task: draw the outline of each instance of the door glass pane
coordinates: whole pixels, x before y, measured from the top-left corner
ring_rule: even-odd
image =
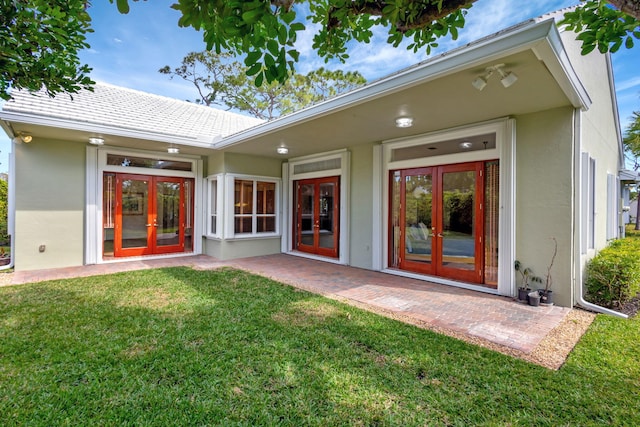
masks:
[[[156,181],[156,225],[156,246],[163,246],[178,245],[180,234],[180,183],[176,182],[166,182]]]
[[[448,267],[466,270],[475,270],[474,208],[476,171],[464,171],[462,172],[447,172],[442,175],[443,242],[442,251],[442,265]]]
[[[486,163],[485,170],[485,207],[484,211],[485,217],[485,284],[497,287],[498,275],[499,234],[498,235],[499,221],[499,161],[495,161]]]
[[[185,216],[184,220],[185,224],[184,237],[184,250],[189,251],[193,250],[193,233],[194,203],[193,196],[194,192],[193,185],[194,181],[191,179],[185,179],[184,184],[184,197],[185,201],[184,214]]]
[[[405,176],[405,215],[404,219],[405,231],[405,247],[404,258],[407,260],[429,264],[432,262],[432,240],[431,236],[432,220],[432,174],[428,174]]]
[[[300,222],[301,220],[300,229],[300,243],[304,245],[313,246],[314,240],[314,200],[315,186],[312,184],[305,184],[300,186],[299,195],[300,193],[300,200],[299,200],[301,215]]]
[[[318,220],[319,232],[319,247],[324,248],[334,248],[334,224],[335,220],[334,215],[334,205],[335,183],[321,183],[319,186],[319,216]]]
[[[147,224],[148,216],[148,181],[140,180],[126,179],[122,181],[122,248],[143,248],[148,246],[147,239],[148,228]]]

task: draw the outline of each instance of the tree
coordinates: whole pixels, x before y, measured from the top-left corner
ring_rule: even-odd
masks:
[[[423,0],[419,1],[337,0],[312,1],[276,0],[223,1],[197,0],[178,0],[172,7],[182,13],[178,25],[202,31],[208,50],[227,51],[244,57],[248,75],[254,77],[257,87],[264,82],[285,81],[293,71],[300,54],[294,46],[298,35],[305,27],[294,4],[307,3],[311,14],[305,18],[319,25],[320,30],[314,35],[313,48],[327,61],[334,58],[345,61],[348,57],[346,44],[352,40],[367,43],[372,39],[374,26],[387,29],[387,42],[396,47],[405,40],[409,40],[408,49],[415,51],[425,48],[427,52],[438,45],[437,39],[449,35],[455,39],[465,23],[465,12],[478,0]],[[583,54],[597,47],[601,51],[615,51],[624,43],[626,47],[632,47],[634,38],[640,38],[640,0],[588,0],[563,22],[580,33],[580,38],[583,43]],[[117,0],[124,4],[128,0]]]
[[[215,104],[222,105],[228,108],[247,112],[256,117],[266,120],[271,120],[363,85],[367,81],[359,72],[331,71],[321,68],[305,75],[295,74],[282,84],[278,82],[264,83],[258,88],[246,74],[247,68],[242,63],[232,60],[229,54],[222,53],[218,55],[210,51],[203,52],[191,52],[183,58],[181,65],[173,69],[166,65],[158,71],[172,77],[179,77],[194,84],[198,91],[200,98],[195,101],[208,106]]]
[[[630,123],[625,131],[623,142],[625,152],[633,158],[634,166],[633,165],[634,170],[640,170],[640,164],[640,111],[633,112],[633,121]],[[638,208],[636,218],[635,230],[640,230],[640,197],[637,197],[636,203]]]
[[[327,61],[334,58],[344,61],[348,58],[347,45],[351,40],[367,43],[372,39],[374,26],[387,29],[389,43],[397,47],[405,40],[409,40],[408,49],[415,51],[437,47],[437,39],[450,34],[455,39],[465,23],[465,12],[478,0],[319,0],[178,0],[171,7],[183,13],[177,25],[202,31],[208,49],[219,53],[226,52],[244,59],[248,74],[259,87],[264,82],[285,81],[293,72],[300,53],[294,48],[298,34],[305,30],[304,20],[320,24],[320,30],[314,36],[313,48]],[[37,90],[43,86],[51,96],[61,92],[75,93],[83,88],[90,88],[93,83],[87,75],[91,68],[80,64],[77,51],[86,47],[85,34],[91,31],[90,18],[86,10],[88,0],[68,0],[61,2],[42,0],[2,0],[0,7],[0,97],[8,100],[10,87]],[[640,36],[640,0],[586,0],[577,11],[567,17],[564,22],[580,34],[584,54],[594,49],[615,51],[622,46],[631,47]],[[110,0],[123,14],[129,11],[129,0]],[[293,5],[308,4],[310,16],[300,17],[302,8]]]
[[[68,0],[61,2],[55,2],[43,0],[3,0],[0,4],[0,99],[10,99],[10,88],[23,89],[34,91],[39,90],[44,86],[50,97],[59,92],[76,93],[82,89],[90,89],[94,82],[87,76],[91,69],[86,65],[81,65],[78,56],[79,50],[90,47],[86,42],[85,34],[92,31],[90,27],[90,18],[85,9],[87,0]]]

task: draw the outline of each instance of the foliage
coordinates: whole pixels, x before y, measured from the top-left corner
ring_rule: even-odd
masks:
[[[625,130],[623,141],[625,152],[633,158],[634,164],[634,169],[636,170],[640,169],[640,165],[639,161],[640,155],[640,111],[635,111],[633,114],[632,121]]]
[[[586,297],[590,302],[612,308],[620,307],[640,292],[640,259],[638,255],[640,251],[640,239],[621,239],[613,241],[610,245],[599,252],[587,265],[586,278],[587,293]]]
[[[543,283],[543,280],[541,277],[534,275],[533,270],[528,267],[524,267],[522,263],[518,259],[514,263],[514,269],[521,275],[522,279],[520,288],[525,289],[530,289],[531,282]]]
[[[579,33],[577,39],[582,41],[582,54],[585,55],[597,48],[601,53],[618,51],[622,45],[629,49],[634,46],[634,39],[640,38],[640,22],[637,14],[633,16],[618,9],[611,7],[611,3],[620,3],[595,0],[585,2],[574,11],[566,13],[560,24],[566,24],[568,29]],[[640,3],[636,0],[629,3]]]
[[[196,271],[188,268],[173,268],[49,282],[0,288],[0,417],[3,425],[230,425],[335,426],[358,425],[411,426],[434,425],[640,425],[637,403],[640,398],[640,364],[636,363],[640,347],[640,319],[624,320],[600,315],[560,371],[551,371],[508,356],[374,314],[237,270]]]
[[[183,13],[178,25],[202,31],[208,49],[219,53],[226,51],[245,58],[248,76],[252,76],[256,85],[261,86],[263,82],[283,82],[293,73],[300,54],[294,47],[299,33],[307,30],[303,22],[307,20],[319,26],[313,38],[313,49],[327,61],[336,58],[343,62],[348,59],[347,46],[351,41],[369,43],[376,29],[381,28],[387,32],[387,42],[396,48],[407,39],[407,49],[414,51],[425,49],[428,53],[437,46],[439,37],[450,36],[455,40],[465,24],[465,13],[478,0],[436,0],[416,1],[326,0],[322,1],[264,0],[213,2],[206,0],[179,0],[171,7]],[[597,47],[601,52],[618,50],[624,41],[625,47],[633,47],[633,39],[640,36],[637,9],[610,8],[616,1],[589,0],[565,18],[564,23],[579,32],[585,54]],[[303,16],[305,5],[308,5],[309,15]],[[127,0],[118,0],[126,5]],[[638,0],[630,0],[636,5]]]
[[[70,0],[62,2],[53,2],[44,0],[16,1],[5,1],[0,2],[0,99],[10,100],[10,88],[38,91],[44,86],[50,97],[60,92],[75,93],[85,88],[89,90],[93,83],[87,75],[91,69],[86,65],[81,65],[78,56],[80,50],[89,47],[85,40],[85,35],[92,31],[90,27],[90,18],[85,9],[87,2],[83,0]]]
[[[259,87],[246,75],[247,67],[232,58],[228,53],[217,54],[210,51],[190,53],[182,59],[182,64],[172,70],[168,65],[160,69],[160,73],[181,78],[194,84],[200,96],[196,102],[201,102],[206,105],[216,104],[223,105],[229,108],[247,112],[258,118],[269,120],[288,114],[363,85],[366,81],[360,73],[356,72],[331,71],[321,68],[305,75],[295,74],[282,84],[278,82],[266,83]]]
[[[244,59],[247,74],[257,86],[277,81],[283,83],[292,75],[300,54],[295,47],[299,34],[306,30],[305,20],[319,25],[319,31],[313,36],[313,49],[327,61],[336,58],[344,62],[348,59],[347,46],[351,41],[369,43],[378,27],[387,32],[387,42],[396,47],[407,39],[407,48],[415,52],[424,48],[427,52],[438,46],[438,38],[450,35],[454,40],[465,24],[465,13],[476,0],[377,1],[365,0],[346,1],[342,0],[256,0],[242,1],[178,0],[172,7],[182,13],[177,25],[202,31],[207,48],[218,54],[225,52]],[[87,75],[91,68],[80,64],[78,50],[89,47],[84,38],[91,29],[86,0],[70,0],[63,2],[50,2],[45,0],[19,1],[2,1],[0,9],[0,98],[9,99],[10,88],[38,90],[43,86],[51,97],[60,92],[75,93],[84,88],[90,88],[93,83]],[[640,11],[637,0],[615,1],[588,0],[576,11],[567,15],[564,23],[579,33],[585,54],[596,47],[602,51],[616,51],[622,46],[631,47],[640,34],[638,30]],[[129,13],[129,0],[110,0],[123,13]],[[310,15],[302,16],[308,10]]]

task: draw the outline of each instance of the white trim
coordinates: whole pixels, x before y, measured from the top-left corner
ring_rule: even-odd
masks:
[[[204,190],[206,194],[203,196],[203,201],[206,205],[205,209],[206,213],[204,218],[203,231],[206,238],[222,239],[224,234],[223,231],[223,221],[224,185],[223,185],[225,175],[221,174],[208,175],[204,181]],[[210,229],[211,219],[213,213],[211,207],[211,188],[215,185],[216,189],[216,232],[212,233]]]
[[[282,163],[282,181],[285,185],[282,185],[282,196],[279,202],[281,210],[280,224],[281,226],[281,253],[288,253],[288,244],[291,233],[291,226],[292,222],[289,221],[290,213],[290,205],[285,201],[288,201],[290,196],[289,176],[289,163]]]
[[[310,179],[336,176],[340,176],[340,211],[338,259],[324,257],[310,256],[314,259],[320,259],[341,264],[348,265],[350,258],[349,252],[350,248],[349,220],[350,210],[350,152],[344,149],[290,159],[288,164],[288,171],[286,184],[287,188],[287,198],[283,198],[283,203],[287,212],[285,228],[292,229],[295,220],[293,216],[295,211],[293,207],[295,193],[292,182],[303,179]],[[340,158],[340,168],[306,173],[295,173],[295,166],[298,165],[335,159]],[[287,233],[285,243],[283,244],[284,252],[292,255],[309,257],[308,254],[293,250],[293,233]]]
[[[85,244],[84,265],[96,264],[98,261],[100,248],[101,234],[97,232],[102,229],[100,210],[97,204],[102,203],[99,199],[102,199],[102,193],[99,189],[98,180],[99,182],[99,174],[97,173],[98,165],[98,152],[97,147],[86,146],[86,198],[85,221],[85,234],[86,232]]]
[[[389,214],[389,180],[383,177],[388,177],[391,170],[498,159],[500,163],[500,208],[499,235],[500,255],[498,261],[498,290],[441,278],[410,273],[407,277],[417,277],[423,279],[485,292],[511,296],[516,294],[513,267],[515,258],[515,181],[516,177],[515,170],[516,123],[514,119],[503,118],[482,123],[469,125],[407,138],[384,141],[382,147],[382,197],[381,201],[382,223],[379,229],[375,231],[374,238],[382,248],[382,267],[383,271],[401,275],[408,273],[389,268],[389,246],[388,242],[389,228],[388,222]],[[496,148],[492,149],[391,162],[392,151],[395,149],[468,137],[495,132],[496,138]]]
[[[125,261],[137,259],[162,258],[174,256],[182,256],[202,253],[203,219],[202,199],[202,173],[203,163],[199,156],[185,155],[173,155],[162,152],[120,148],[108,146],[97,147],[87,146],[86,162],[86,203],[85,210],[86,224],[85,251],[84,256],[86,264],[98,264]],[[194,213],[192,237],[193,241],[193,250],[189,252],[182,252],[175,254],[160,254],[141,257],[126,257],[111,259],[104,259],[102,239],[103,197],[103,172],[127,173],[156,176],[164,176],[190,178],[194,179],[194,192],[193,209]],[[161,170],[150,168],[126,167],[107,165],[107,154],[127,155],[174,159],[192,163],[192,171]]]
[[[382,270],[384,264],[383,257],[383,250],[382,239],[376,237],[380,230],[384,229],[385,218],[383,214],[383,192],[384,185],[383,180],[385,175],[383,172],[383,146],[379,144],[373,146],[372,197],[372,246],[371,250],[372,256],[372,269],[378,271]]]
[[[278,205],[278,201],[280,198],[281,179],[279,178],[253,175],[228,173],[230,174],[224,174],[224,212],[225,210],[223,231],[225,240],[239,240],[280,237],[280,221],[279,217],[281,214]],[[235,233],[235,214],[234,209],[235,199],[235,194],[234,187],[236,179],[253,182],[253,203],[254,209],[252,213],[252,233]],[[257,195],[256,186],[258,182],[266,182],[275,184],[274,206],[275,214],[275,232],[265,232],[259,233],[255,231],[257,228],[257,214],[255,211]]]

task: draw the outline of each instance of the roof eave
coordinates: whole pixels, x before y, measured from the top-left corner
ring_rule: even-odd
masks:
[[[210,142],[205,142],[192,138],[166,134],[149,132],[103,125],[87,122],[80,122],[29,114],[5,111],[0,111],[0,121],[2,121],[2,126],[6,131],[12,129],[7,123],[18,123],[36,125],[90,133],[98,135],[102,134],[130,138],[159,142],[164,142],[187,146],[202,148],[214,148],[214,142],[220,140],[220,136],[213,136]]]
[[[586,110],[591,106],[591,100],[570,63],[553,18],[542,22],[529,21],[431,59],[422,64],[409,68],[360,88],[324,102],[261,125],[256,126],[227,137],[214,144],[214,148],[223,149],[249,140],[253,138],[307,122],[312,120],[377,98],[449,75],[466,68],[470,68],[518,52],[531,49],[541,61],[545,62],[549,70],[574,107]]]

